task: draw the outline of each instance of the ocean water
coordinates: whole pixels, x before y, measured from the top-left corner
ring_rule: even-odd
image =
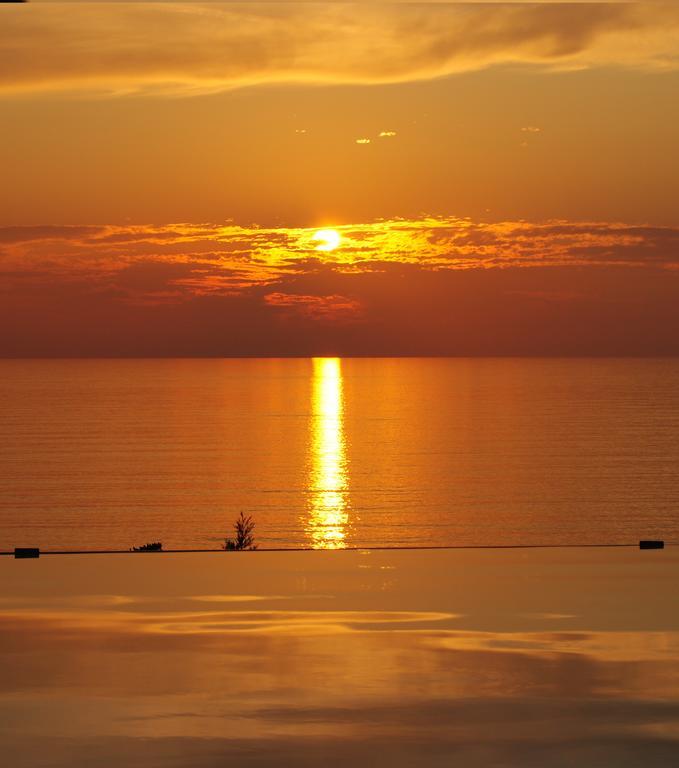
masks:
[[[241,510],[253,517],[258,546],[327,548],[380,546],[632,543],[649,536],[679,542],[679,359],[355,359],[317,358],[313,359],[174,360],[0,360],[0,551],[28,545],[49,549],[124,549],[149,541],[162,541],[165,548],[220,547]]]

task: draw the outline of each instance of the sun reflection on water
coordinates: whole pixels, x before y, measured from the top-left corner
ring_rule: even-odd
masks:
[[[348,517],[347,482],[347,468],[343,416],[343,397],[341,363],[340,358],[313,358],[309,491],[310,505],[307,532],[314,548],[333,549],[344,547]]]

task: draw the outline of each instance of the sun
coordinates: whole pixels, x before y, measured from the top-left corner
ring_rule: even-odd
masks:
[[[315,248],[315,250],[322,251],[331,251],[335,249],[339,246],[341,239],[340,233],[332,229],[323,229],[315,232],[311,239],[319,243]]]

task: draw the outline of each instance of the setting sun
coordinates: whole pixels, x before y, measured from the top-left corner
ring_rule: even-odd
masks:
[[[315,249],[321,251],[330,251],[334,250],[339,246],[341,239],[340,233],[332,229],[322,229],[314,233],[312,240],[319,243]]]
[[[679,554],[679,0],[207,0],[116,2],[0,0],[0,648],[0,750],[10,768],[263,768],[267,766],[537,768],[679,768],[679,617],[675,587]]]

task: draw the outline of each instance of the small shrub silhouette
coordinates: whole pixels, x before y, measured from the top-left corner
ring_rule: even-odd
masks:
[[[255,527],[255,524],[250,516],[244,514],[242,510],[234,526],[236,535],[235,539],[227,538],[223,547],[226,551],[257,550],[254,540],[253,532]]]
[[[150,542],[142,545],[138,547],[132,547],[131,551],[136,552],[157,552],[162,551],[162,542]]]

